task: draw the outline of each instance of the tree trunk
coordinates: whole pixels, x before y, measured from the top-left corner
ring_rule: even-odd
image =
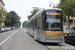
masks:
[[[70,27],[69,24],[70,25],[69,21],[69,17],[71,16],[68,15],[68,28],[70,28]]]
[[[11,29],[12,27],[12,22],[11,24]]]

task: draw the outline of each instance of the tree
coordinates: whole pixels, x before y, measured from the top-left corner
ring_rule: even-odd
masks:
[[[3,7],[0,7],[0,23],[5,21],[4,17],[5,13],[5,10],[4,12]]]
[[[7,13],[6,16],[5,22],[5,26],[11,26],[11,17],[10,13]]]
[[[18,23],[20,19],[20,15],[19,17],[18,14],[16,12],[12,11],[9,12],[11,16],[11,27],[16,23]]]
[[[20,16],[17,15],[19,14],[15,13],[17,12],[11,11],[7,14],[6,15],[5,25],[7,26],[11,26],[11,27],[15,24],[20,22]]]
[[[66,16],[68,16],[68,28],[69,26],[69,18],[70,16],[73,17],[75,16],[75,0],[60,0],[60,2],[58,6],[57,7],[62,9],[63,10],[63,14]]]
[[[13,26],[16,27],[20,27],[21,26],[21,22],[19,20],[19,22],[14,24]]]
[[[22,27],[26,27],[27,25],[27,21],[24,21],[22,25]]]
[[[39,10],[40,9],[34,9],[34,10],[30,12],[32,13],[28,16],[28,20],[36,14]]]
[[[21,26],[21,22],[18,23],[19,27]]]

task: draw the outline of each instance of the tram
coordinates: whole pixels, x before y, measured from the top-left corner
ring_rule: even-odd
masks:
[[[53,8],[49,9],[44,9],[37,12],[27,23],[27,32],[32,36],[33,36],[34,39],[42,42],[56,43],[62,43],[63,41],[63,28],[62,15],[62,10],[57,8]]]

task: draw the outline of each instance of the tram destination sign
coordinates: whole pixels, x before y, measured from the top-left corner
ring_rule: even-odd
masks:
[[[46,12],[47,15],[61,15],[61,13],[53,12]]]

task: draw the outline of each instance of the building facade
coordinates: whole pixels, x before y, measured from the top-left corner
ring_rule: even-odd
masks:
[[[68,24],[70,28],[75,27],[75,17],[71,17],[70,15],[69,20],[69,24],[68,21],[68,17],[66,17],[66,22],[64,22],[64,23],[63,26],[64,24],[63,28],[68,28]]]
[[[3,7],[3,9],[5,5],[3,1],[1,0],[0,1],[0,8]],[[5,25],[3,21],[1,24],[0,22],[0,27],[4,26]],[[0,19],[1,21],[1,17]],[[5,10],[5,9],[4,8],[4,10]],[[4,17],[5,17],[5,16],[4,15]]]

